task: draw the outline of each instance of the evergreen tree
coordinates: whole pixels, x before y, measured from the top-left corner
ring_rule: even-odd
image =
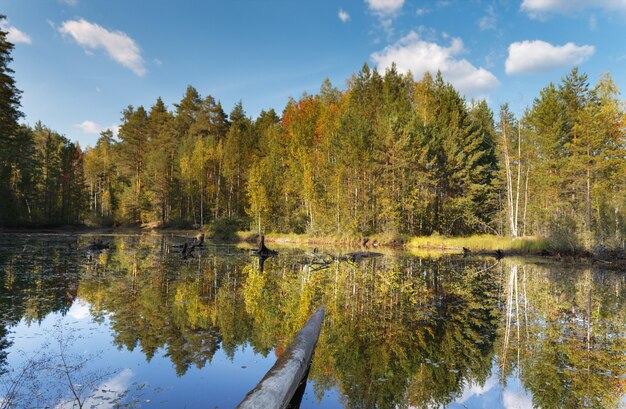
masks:
[[[18,121],[22,114],[19,109],[21,91],[17,89],[10,64],[13,60],[11,55],[14,45],[7,40],[7,32],[0,28],[0,145],[3,149],[0,149],[0,224],[10,222],[18,212],[19,200],[15,196],[11,180],[15,181],[17,169],[15,162],[20,145],[24,143],[17,138],[26,135],[17,132],[18,128]],[[5,15],[0,15],[0,24],[6,19]]]
[[[132,106],[128,106],[123,112],[122,123],[119,132],[120,143],[116,145],[119,164],[126,186],[121,196],[118,210],[122,219],[127,222],[134,223],[146,221],[146,211],[149,205],[146,201],[145,191],[143,183],[149,142],[149,122],[147,113],[141,105],[136,109]]]
[[[149,182],[149,200],[152,205],[151,220],[158,220],[162,223],[166,223],[171,219],[175,200],[174,196],[175,192],[176,163],[175,159],[178,146],[175,139],[175,118],[168,110],[160,96],[151,108],[148,117],[150,138],[149,138],[146,171]]]

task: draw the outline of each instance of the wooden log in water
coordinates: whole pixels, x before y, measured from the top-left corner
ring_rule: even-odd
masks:
[[[288,406],[302,380],[306,376],[321,329],[326,309],[322,306],[314,313],[303,328],[296,334],[295,338],[285,351],[277,360],[274,365],[254,389],[250,391],[237,407],[241,409],[262,408],[284,409]]]
[[[269,257],[275,256],[278,255],[278,252],[270,249],[265,246],[264,235],[261,235],[260,237],[258,249],[253,250],[253,254],[258,256]]]
[[[367,251],[363,252],[364,251],[357,251],[359,252],[355,252],[347,253],[344,257],[344,259],[349,261],[354,262],[367,258],[375,257],[379,257],[383,255],[382,253],[372,252]]]

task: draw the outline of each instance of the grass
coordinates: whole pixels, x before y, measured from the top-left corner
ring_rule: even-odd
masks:
[[[538,253],[548,248],[548,243],[546,239],[534,237],[514,238],[503,237],[492,235],[476,235],[468,237],[449,237],[438,235],[420,237],[383,233],[366,237],[368,247],[380,246],[403,247],[409,250],[450,250],[459,251],[464,247],[476,252],[487,252],[499,249],[508,252],[523,254]],[[363,244],[363,237],[344,235],[331,235],[319,237],[307,234],[283,233],[267,233],[265,237],[267,242],[279,244],[306,245],[332,245],[359,246]],[[241,241],[256,242],[257,236],[255,232],[245,231],[239,231],[236,237]]]
[[[511,252],[520,253],[537,253],[548,248],[548,241],[543,238],[534,237],[514,238],[504,237],[492,235],[477,235],[466,237],[449,237],[436,235],[421,237],[411,237],[405,245],[409,249],[413,248],[432,249],[451,249],[460,250],[464,247],[476,252],[485,251],[494,251],[498,249]]]

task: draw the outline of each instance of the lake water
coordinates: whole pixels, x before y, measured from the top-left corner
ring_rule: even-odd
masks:
[[[357,261],[339,260],[323,265],[309,263],[307,249],[281,248],[279,256],[266,260],[262,269],[246,248],[211,244],[185,260],[173,246],[184,242],[184,236],[150,234],[101,236],[0,235],[0,408],[72,408],[81,403],[84,408],[233,408],[264,375],[313,312],[324,304],[326,316],[300,408],[403,408],[412,407],[487,408],[626,408],[626,273],[550,263],[531,263],[516,259],[464,258],[459,255],[432,257],[396,252]],[[110,249],[95,254],[79,249],[97,238],[111,243]],[[350,250],[321,250],[323,254],[338,256]]]

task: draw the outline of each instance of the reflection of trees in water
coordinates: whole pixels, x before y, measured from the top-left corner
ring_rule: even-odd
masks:
[[[548,269],[534,266],[513,266],[503,268],[501,299],[507,315],[497,346],[501,382],[505,383],[507,377],[516,371],[524,386],[532,392],[534,405],[541,407],[591,407],[616,408],[626,388],[626,348],[625,339],[626,305],[624,295],[624,275],[587,269],[575,273],[571,270],[552,266]]]
[[[110,319],[117,345],[133,350],[139,344],[149,360],[158,348],[165,348],[180,375],[191,365],[202,367],[221,346],[231,358],[239,345],[248,344],[257,352],[266,356],[273,348],[278,355],[318,305],[323,304],[327,307],[326,324],[319,341],[311,374],[320,395],[327,387],[338,386],[346,397],[347,406],[392,406],[400,404],[446,403],[462,391],[464,378],[480,382],[488,377],[493,353],[492,347],[497,321],[495,289],[488,283],[496,281],[489,271],[477,272],[482,263],[474,268],[455,267],[451,260],[430,261],[409,258],[373,259],[356,264],[338,263],[323,271],[311,272],[288,257],[269,260],[261,272],[255,259],[242,258],[228,259],[208,254],[202,259],[182,260],[143,252],[138,242],[135,251],[113,253],[105,276],[87,275],[81,284],[80,295],[103,310],[113,313]]]
[[[69,250],[76,240],[68,237],[61,240],[41,238],[36,239],[20,236],[2,236],[0,247],[0,305],[0,373],[6,362],[6,350],[12,345],[7,338],[7,329],[18,324],[22,318],[28,323],[39,322],[52,312],[67,313],[74,301],[77,292],[80,273],[79,255]]]
[[[509,374],[517,373],[525,386],[532,391],[535,404],[546,407],[580,405],[615,407],[624,388],[624,359],[624,277],[612,273],[560,271],[552,267],[503,265],[489,269],[491,261],[445,258],[430,260],[404,256],[363,260],[355,264],[336,262],[327,269],[314,272],[296,263],[299,256],[282,255],[267,261],[262,272],[256,259],[248,258],[245,253],[228,247],[229,257],[223,255],[225,249],[207,248],[201,258],[184,259],[169,250],[172,240],[163,236],[114,237],[111,251],[91,256],[69,254],[58,244],[36,252],[39,256],[24,255],[17,251],[0,254],[0,276],[5,292],[0,299],[4,329],[21,318],[40,319],[52,311],[67,311],[76,295],[90,302],[95,319],[103,320],[108,315],[117,347],[133,350],[139,347],[149,361],[160,350],[170,358],[180,376],[192,366],[204,367],[220,347],[231,359],[239,346],[248,345],[265,356],[273,350],[278,355],[318,305],[325,304],[327,313],[310,376],[314,381],[318,398],[329,388],[336,387],[344,394],[346,407],[442,406],[458,398],[466,384],[483,384],[491,374],[494,357],[504,384]]]

